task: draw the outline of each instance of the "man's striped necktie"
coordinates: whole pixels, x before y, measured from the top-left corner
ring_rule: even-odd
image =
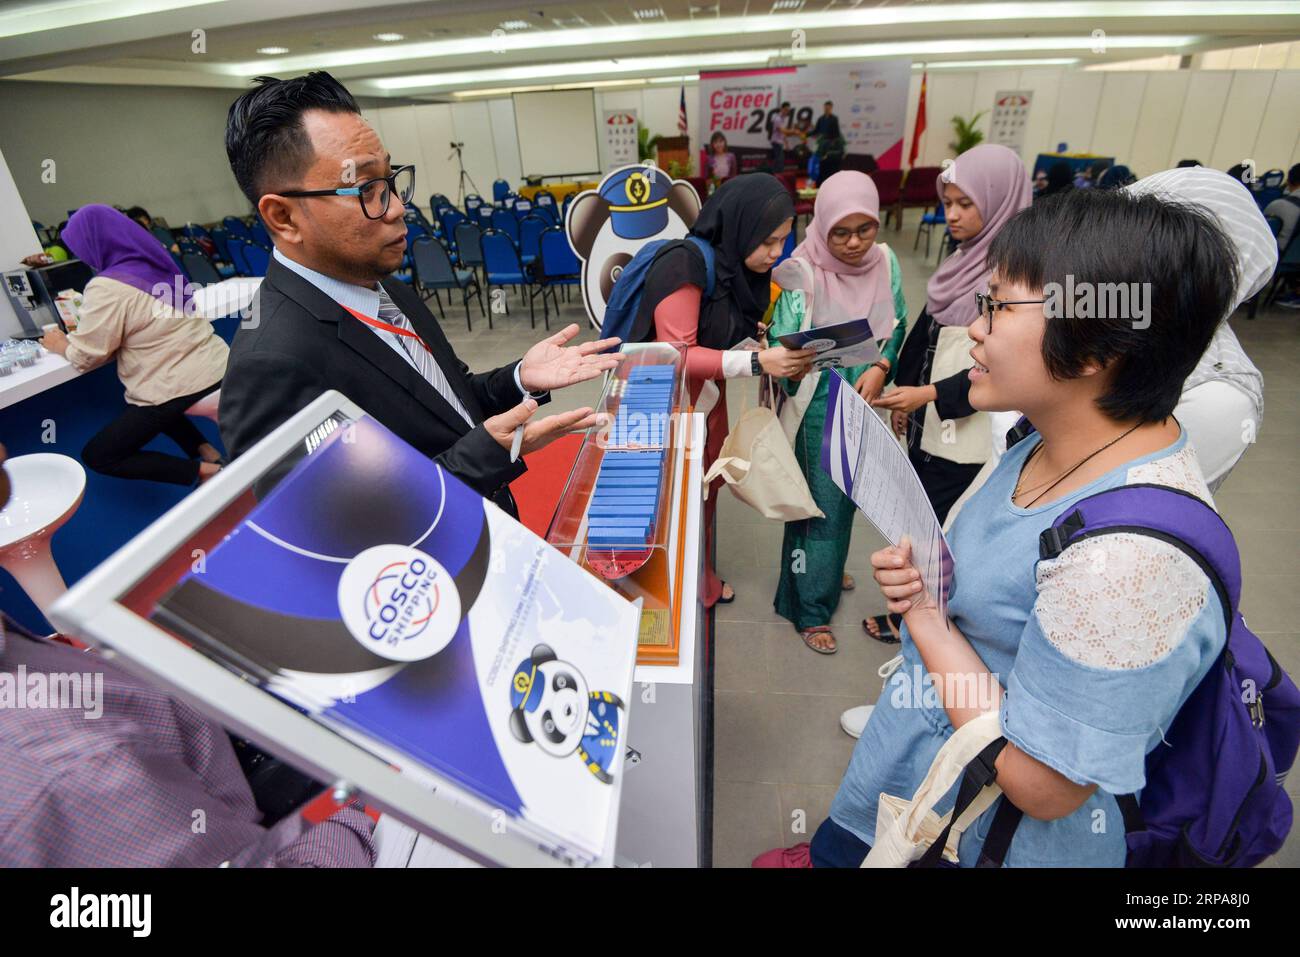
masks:
[[[472,428],[474,423],[470,415],[452,389],[446,376],[429,350],[420,339],[401,335],[394,335],[402,348],[412,360],[418,371]],[[378,319],[393,326],[415,332],[411,323],[389,296],[386,290],[381,285]]]

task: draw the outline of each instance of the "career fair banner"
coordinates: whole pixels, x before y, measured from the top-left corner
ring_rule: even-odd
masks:
[[[828,64],[742,71],[700,72],[701,147],[706,147],[713,132],[722,132],[730,148],[741,157],[767,153],[769,146],[769,122],[778,114],[781,101],[791,102],[793,125],[805,124],[810,131],[823,111],[823,102],[831,100],[850,155],[872,155],[882,168],[897,168],[901,163],[911,60],[902,59],[853,64]],[[786,147],[793,148],[799,140],[791,136]],[[761,161],[754,160],[745,167],[761,167]]]

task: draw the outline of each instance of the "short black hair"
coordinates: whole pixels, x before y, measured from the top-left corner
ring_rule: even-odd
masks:
[[[833,101],[829,100],[826,101],[825,100],[823,106],[828,105],[834,106],[833,105]]]
[[[1084,317],[1073,315],[1068,303],[1049,314],[1042,343],[1042,357],[1049,374],[1056,380],[1076,379],[1089,361],[1107,366],[1112,374],[1108,389],[1098,400],[1098,408],[1116,421],[1159,422],[1170,416],[1179,401],[1184,383],[1207,348],[1213,334],[1234,306],[1238,275],[1234,246],[1214,218],[1200,209],[1150,195],[1134,195],[1122,190],[1071,190],[1040,200],[1011,219],[990,244],[987,263],[1003,280],[1039,290],[1054,282],[1065,290],[1089,284],[1099,301],[1104,291],[1115,304],[1120,284],[1147,284],[1145,322],[1134,322],[1134,310],[1112,310],[1125,314]]]
[[[126,216],[134,221],[143,218],[152,222],[152,218],[144,208],[140,206],[133,206],[123,211]]]
[[[780,104],[781,108],[783,108],[790,107],[791,105],[789,101],[784,101]]]
[[[293,185],[313,156],[312,146],[303,128],[302,115],[307,110],[360,113],[357,103],[347,89],[327,72],[315,71],[287,80],[262,75],[253,81],[259,85],[239,96],[229,108],[225,137],[227,156],[239,187],[255,208],[274,179],[276,187],[283,188]]]
[[[1202,165],[1197,159],[1182,159],[1177,164],[1177,168],[1183,168],[1198,167]]]
[[[1288,184],[1294,187],[1300,186],[1300,162],[1290,167],[1287,177]]]

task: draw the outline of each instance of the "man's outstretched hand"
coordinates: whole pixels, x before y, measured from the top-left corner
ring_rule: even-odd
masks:
[[[513,408],[484,420],[483,425],[490,435],[506,450],[511,450],[515,428],[526,423],[520,454],[525,455],[538,450],[564,435],[603,425],[608,417],[587,407],[548,416],[534,421],[529,421],[539,406],[536,401],[529,398]]]
[[[519,370],[521,383],[528,392],[539,393],[559,389],[586,381],[616,367],[625,356],[618,353],[600,355],[604,350],[619,346],[619,338],[599,340],[570,347],[565,345],[579,334],[580,326],[575,323],[534,345],[524,356]]]

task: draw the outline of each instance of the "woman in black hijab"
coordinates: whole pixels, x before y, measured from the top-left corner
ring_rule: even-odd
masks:
[[[714,263],[713,289],[709,295],[705,258],[694,241],[685,240],[664,244],[651,263],[631,340],[685,343],[687,384],[696,411],[708,413],[704,466],[707,470],[716,457],[728,430],[724,380],[757,375],[765,371],[777,377],[798,378],[806,372],[814,351],[792,351],[780,346],[755,352],[741,344],[759,338],[761,320],[771,301],[770,271],[780,256],[793,223],[794,204],[783,184],[767,173],[750,173],[728,180],[712,194],[701,210],[690,234],[710,244]],[[707,563],[703,600],[706,605],[734,600],[734,594]],[[717,479],[705,504],[706,555],[712,555],[713,520],[721,478]]]

